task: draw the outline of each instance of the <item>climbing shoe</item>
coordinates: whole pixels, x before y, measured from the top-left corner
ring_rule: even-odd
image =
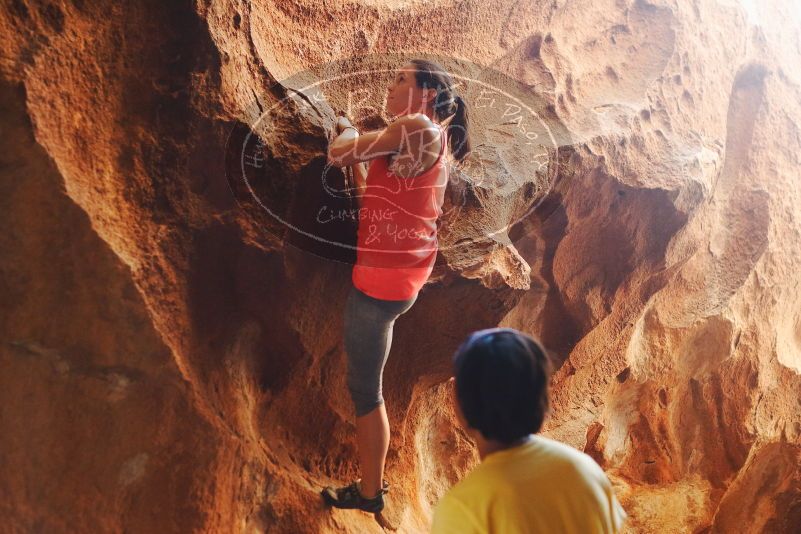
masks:
[[[361,478],[346,486],[339,488],[334,488],[330,486],[324,488],[321,493],[326,503],[334,507],[344,509],[357,509],[372,513],[377,513],[384,509],[384,500],[383,496],[389,492],[389,485],[386,480],[383,480],[383,486],[379,491],[377,495],[371,498],[366,498],[361,495],[360,490],[360,484]]]

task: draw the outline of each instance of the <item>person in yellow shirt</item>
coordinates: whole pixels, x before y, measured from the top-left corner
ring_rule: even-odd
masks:
[[[613,493],[610,482],[598,464],[586,454],[560,442],[538,435],[548,409],[549,362],[543,348],[528,335],[510,328],[493,328],[473,332],[454,354],[453,398],[456,414],[460,423],[477,445],[481,463],[446,493],[435,506],[431,534],[555,534],[560,533],[595,534],[619,532],[626,515]]]

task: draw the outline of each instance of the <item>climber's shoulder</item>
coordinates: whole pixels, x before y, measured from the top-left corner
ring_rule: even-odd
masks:
[[[414,113],[399,117],[388,126],[388,130],[393,129],[402,139],[403,135],[408,135],[412,133],[425,132],[431,132],[432,137],[436,135],[436,127],[434,123],[428,116],[423,113]]]

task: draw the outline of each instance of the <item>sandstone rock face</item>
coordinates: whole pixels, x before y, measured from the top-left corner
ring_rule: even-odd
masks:
[[[358,88],[375,94],[384,88],[382,76],[334,78],[370,61],[391,69],[407,58],[433,54],[451,73],[527,95],[552,136],[537,167],[499,122],[478,105],[479,82],[464,84],[477,151],[450,183],[440,262],[416,304],[397,324],[383,386],[393,433],[386,471],[394,486],[388,521],[400,532],[424,532],[437,499],[475,464],[477,456],[454,420],[446,387],[452,351],[469,331],[498,324],[522,329],[541,339],[556,362],[547,434],[587,451],[610,473],[635,532],[797,532],[801,521],[801,238],[799,19],[789,3],[689,2],[449,2],[310,1],[55,3],[8,1],[0,14],[5,47],[0,51],[2,233],[0,237],[0,508],[9,532],[382,532],[371,515],[323,508],[318,489],[357,476],[352,409],[345,385],[341,319],[353,252],[300,234],[289,227],[314,228],[325,149],[337,111]],[[248,143],[258,142],[260,159],[247,169],[255,190],[236,173]],[[381,125],[381,114],[359,108],[362,127]],[[354,228],[345,221],[327,237],[348,242]],[[318,99],[308,87],[321,78],[330,81]],[[342,183],[342,174],[329,169],[332,183]]]

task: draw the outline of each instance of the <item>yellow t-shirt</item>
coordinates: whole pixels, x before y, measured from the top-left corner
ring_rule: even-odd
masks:
[[[515,447],[490,453],[462,480],[456,484],[444,495],[435,508],[431,534],[498,534],[615,533],[619,531],[626,515],[613,493],[610,482],[598,464],[587,455],[569,446],[536,434],[531,441]]]

